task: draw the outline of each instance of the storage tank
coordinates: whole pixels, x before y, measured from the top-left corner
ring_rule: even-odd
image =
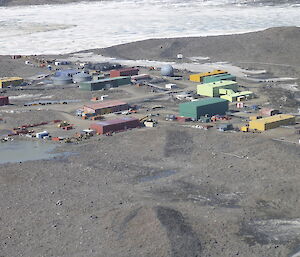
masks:
[[[67,69],[63,70],[57,70],[54,75],[54,76],[58,77],[59,76],[69,76],[71,77],[76,74],[80,72],[79,70],[75,69]]]
[[[82,72],[78,73],[73,75],[73,81],[74,83],[78,83],[87,81],[91,81],[92,80],[92,76],[86,73]]]
[[[72,81],[72,77],[68,76],[67,76],[61,75],[63,76],[56,76],[52,77],[53,83],[55,85],[65,85],[70,84],[74,81]]]
[[[165,65],[161,67],[161,75],[166,76],[173,76],[174,74],[174,70],[172,66],[170,65]]]

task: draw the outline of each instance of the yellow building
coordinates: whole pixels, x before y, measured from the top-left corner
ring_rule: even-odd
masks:
[[[10,86],[18,86],[23,83],[24,80],[22,78],[18,77],[2,77],[4,78],[0,78],[0,88],[4,88]]]
[[[243,92],[230,93],[229,94],[227,93],[219,97],[225,99],[231,102],[247,100],[248,99],[253,98],[254,95],[253,92],[249,91],[241,91]]]
[[[191,80],[189,81],[198,82],[202,82],[203,77],[215,75],[222,74],[226,74],[227,72],[223,70],[213,70],[212,72],[208,72],[195,74],[190,75],[189,79]]]
[[[254,130],[264,131],[270,129],[276,128],[282,125],[287,125],[295,123],[295,116],[284,114],[278,114],[280,115],[276,115],[264,118],[253,120],[252,119],[249,123],[249,129]]]

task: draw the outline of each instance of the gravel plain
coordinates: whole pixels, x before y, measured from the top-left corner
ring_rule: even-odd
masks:
[[[299,199],[300,189],[299,185],[300,145],[272,140],[272,138],[288,134],[292,136],[293,130],[287,127],[260,134],[231,132],[223,133],[213,129],[206,131],[185,126],[176,122],[166,122],[161,119],[157,128],[140,128],[108,136],[96,136],[82,142],[68,144],[56,143],[58,152],[69,152],[74,154],[47,160],[20,162],[0,165],[0,257],[22,256],[27,257],[89,256],[134,257],[147,256],[176,257],[213,257],[217,256],[278,257],[295,256],[299,249]],[[71,117],[78,104],[64,106],[32,107],[32,112],[1,112],[1,116],[7,123],[0,123],[1,130],[23,123],[65,118],[76,119]],[[5,56],[0,56],[0,76],[9,75],[32,76],[46,71],[36,67],[25,66],[23,60],[14,61]],[[279,92],[264,85],[260,92],[262,97],[278,108],[281,104],[284,110],[295,110],[298,102],[278,101]],[[54,100],[62,96],[73,99],[80,98],[83,104],[98,93],[80,92],[76,88],[66,89],[50,90]],[[131,99],[135,91],[146,96],[153,93],[142,89],[124,88],[111,94],[113,99]],[[143,105],[160,104],[166,106],[166,112],[176,110],[177,102],[161,99],[154,102],[147,102]],[[9,106],[7,110],[27,108],[21,106],[28,99],[16,98],[13,106]],[[21,95],[26,91],[8,91],[0,94]],[[37,89],[28,94],[49,94]],[[103,51],[112,53],[110,48]],[[128,54],[125,49],[121,56]]]

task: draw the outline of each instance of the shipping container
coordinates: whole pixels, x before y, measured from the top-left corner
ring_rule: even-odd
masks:
[[[36,138],[42,139],[43,138],[50,135],[49,134],[47,131],[43,131],[43,132],[36,133]]]
[[[116,100],[112,100],[114,101],[105,101],[98,103],[88,105],[84,105],[83,108],[84,113],[94,114],[98,115],[102,115],[104,114],[117,112],[127,110],[129,109],[129,105],[125,102],[120,101]]]
[[[110,72],[110,76],[111,78],[125,76],[131,76],[138,75],[139,69],[135,68],[122,68],[124,69],[112,70]]]
[[[9,105],[9,100],[8,96],[0,96],[0,106],[7,105]]]
[[[91,124],[90,128],[96,131],[97,134],[103,134],[115,132],[129,129],[136,128],[141,126],[139,119],[138,119],[131,117],[123,117],[123,118],[111,120],[104,121]]]
[[[224,99],[216,98],[206,98],[196,101],[188,102],[179,104],[179,112],[180,116],[193,118],[197,120],[202,116],[211,116],[219,114],[220,115],[225,115],[228,110],[228,101]]]

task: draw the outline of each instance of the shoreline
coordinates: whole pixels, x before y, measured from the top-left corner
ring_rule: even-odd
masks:
[[[49,0],[28,0],[30,1],[22,0],[0,0],[0,8],[3,7],[7,7],[26,6],[30,6],[51,5],[59,5],[77,3],[102,2],[106,2],[111,0],[56,0],[49,2]],[[268,6],[289,5],[296,5],[300,4],[298,0],[276,0],[278,1],[270,0],[262,0],[258,1],[254,0],[245,0],[235,4],[233,5],[240,6]]]
[[[119,44],[115,44],[110,46],[105,47],[93,48],[78,50],[73,51],[64,53],[52,53],[38,54],[40,53],[24,54],[14,53],[0,54],[1,57],[16,55],[29,56],[66,56],[78,53],[83,53],[96,51],[99,52],[104,52],[109,49],[118,48],[125,46],[133,45],[147,42],[156,41],[161,41],[184,40],[204,40],[202,39],[212,40],[220,38],[229,37],[241,36],[251,34],[260,33],[264,33],[271,30],[279,30],[298,29],[300,32],[300,26],[281,26],[279,27],[272,27],[261,29],[253,30],[249,30],[237,32],[231,32],[220,34],[202,35],[196,36],[198,35],[192,35],[177,37],[179,36],[161,37],[154,37],[142,39],[139,39]],[[109,57],[120,57],[118,56],[106,56]],[[137,60],[136,58],[131,60]],[[125,58],[128,59],[130,58]]]

